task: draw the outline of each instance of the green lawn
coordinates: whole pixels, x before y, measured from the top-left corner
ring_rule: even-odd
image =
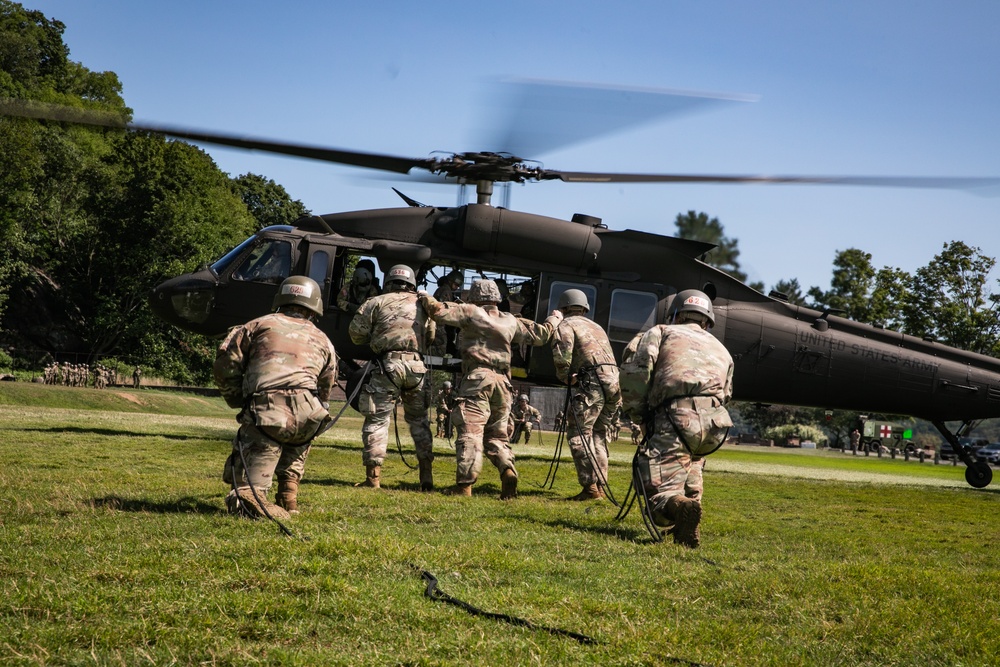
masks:
[[[47,388],[14,383],[0,388],[0,664],[163,665],[360,665],[996,665],[1000,654],[1000,485],[977,491],[964,484],[963,468],[805,451],[726,447],[708,460],[702,549],[652,543],[635,512],[620,524],[610,502],[570,503],[562,499],[578,491],[567,450],[554,490],[541,490],[555,436],[543,432],[542,443],[517,447],[523,496],[510,504],[498,502],[499,478],[488,462],[471,501],[417,492],[417,476],[394,454],[384,466],[383,492],[352,488],[363,476],[358,433],[361,421],[352,411],[313,448],[300,494],[301,514],[288,523],[297,538],[286,538],[274,524],[233,519],[223,513],[221,470],[236,422],[221,400],[150,391]],[[484,618],[424,597],[424,584],[414,566],[435,574],[444,592],[478,607],[593,637],[595,644]],[[624,439],[612,449],[612,485],[619,498],[627,486],[631,447]],[[440,486],[453,481],[454,463],[447,441],[440,440],[434,469]],[[414,464],[410,440],[403,437],[407,460]]]

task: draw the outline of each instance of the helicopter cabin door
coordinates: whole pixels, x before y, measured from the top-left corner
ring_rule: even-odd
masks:
[[[608,334],[616,360],[620,364],[623,350],[636,334],[647,330],[660,321],[665,298],[677,290],[661,284],[607,280],[582,280],[577,276],[543,273],[537,277],[539,287],[536,311],[532,314],[522,313],[523,317],[542,322],[557,307],[561,293],[574,288],[583,291],[591,307],[586,316],[600,325]],[[550,345],[528,350],[528,366],[532,375],[556,380]]]

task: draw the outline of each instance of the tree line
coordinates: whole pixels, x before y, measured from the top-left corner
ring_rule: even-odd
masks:
[[[169,327],[154,317],[145,302],[151,287],[166,278],[193,270],[216,258],[264,225],[290,222],[309,212],[274,182],[253,173],[232,178],[220,170],[205,152],[189,144],[146,133],[84,127],[0,116],[0,328],[3,344],[17,361],[20,350],[40,350],[57,360],[62,354],[92,360],[117,357],[186,383],[206,381],[213,345],[207,339]],[[133,114],[123,99],[121,83],[114,72],[95,72],[72,60],[63,38],[65,24],[9,0],[0,0],[0,99],[29,100],[109,113],[127,122]]]

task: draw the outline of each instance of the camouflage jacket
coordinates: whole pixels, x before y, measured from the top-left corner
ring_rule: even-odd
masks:
[[[529,421],[537,423],[541,421],[541,412],[529,404],[522,406],[520,401],[515,401],[511,409],[511,418],[514,423]]]
[[[337,298],[337,305],[340,310],[353,314],[357,312],[361,305],[371,298],[378,295],[382,292],[377,282],[373,282],[366,290],[361,291],[352,283],[346,284],[339,292]]]
[[[455,406],[457,401],[457,395],[454,390],[446,391],[442,389],[437,395],[436,406],[437,412],[450,413]]]
[[[417,296],[414,292],[399,291],[373,297],[364,302],[350,323],[349,334],[354,343],[360,345],[368,344],[374,353],[381,354],[390,351],[406,351],[424,353],[434,339],[435,323],[429,319],[423,308],[419,306]]]
[[[717,338],[694,322],[677,325],[658,325],[634,338],[625,354],[621,372],[621,386],[624,412],[639,424],[650,410],[656,409],[670,399],[685,396],[713,396],[724,404],[731,398],[733,387],[733,361],[728,351]]]
[[[276,313],[264,316],[232,329],[218,348],[213,368],[214,379],[228,405],[235,408],[242,407],[250,396],[270,390],[301,389],[315,391],[320,401],[327,402],[337,375],[337,359],[333,346],[325,334],[309,320]]]
[[[618,388],[619,380],[619,371],[608,336],[598,324],[583,316],[575,315],[564,319],[554,331],[551,343],[553,351],[553,359],[558,379],[566,383],[570,381],[570,376],[579,372],[581,368],[593,367],[602,386]]]
[[[550,339],[553,331],[562,319],[562,314],[555,312],[541,324],[500,311],[495,305],[483,307],[469,303],[441,302],[425,294],[419,298],[429,316],[439,324],[458,327],[461,333],[460,346],[463,373],[467,373],[476,367],[488,367],[509,375],[511,359],[511,343],[519,344],[525,342],[538,346],[546,344]]]

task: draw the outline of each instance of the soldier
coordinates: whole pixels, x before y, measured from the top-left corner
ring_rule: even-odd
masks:
[[[561,410],[557,412],[557,413],[554,419],[554,430],[558,432],[558,431],[562,431],[565,417],[564,412]]]
[[[704,457],[716,450],[724,441],[732,424],[724,405],[732,396],[733,361],[728,351],[708,330],[715,323],[711,302],[700,290],[685,290],[676,295],[670,307],[670,325],[657,325],[640,336],[635,353],[623,363],[621,379],[624,408],[634,422],[644,423],[647,436],[638,453],[638,466],[649,515],[654,525],[672,530],[674,542],[692,548],[699,546]]]
[[[418,305],[414,272],[409,266],[395,265],[387,275],[387,293],[369,299],[360,308],[349,326],[349,333],[353,342],[359,345],[368,344],[377,357],[376,365],[361,390],[358,402],[365,419],[362,431],[363,455],[366,480],[356,485],[380,489],[380,473],[387,451],[390,414],[394,411],[397,400],[402,399],[405,420],[409,426],[418,459],[420,487],[423,492],[432,490],[433,441],[428,420],[429,399],[424,382],[427,369],[423,361],[423,355],[434,337],[434,324]]]
[[[436,300],[443,302],[457,302],[463,282],[463,276],[460,270],[455,269],[437,280],[438,286],[433,295]],[[433,353],[438,356],[457,355],[457,345],[458,329],[450,326],[442,326],[437,328],[434,342],[432,347]]]
[[[514,456],[507,439],[507,419],[510,411],[512,387],[510,381],[511,343],[529,342],[534,345],[544,345],[562,318],[556,311],[541,325],[500,311],[497,306],[502,298],[493,280],[482,279],[473,283],[467,298],[470,303],[454,303],[440,302],[424,292],[420,293],[421,302],[431,318],[441,325],[457,326],[460,330],[463,379],[458,388],[458,402],[452,416],[458,431],[456,446],[457,467],[456,485],[448,491],[454,495],[469,496],[481,470],[485,439],[485,454],[500,473],[502,485],[500,499],[505,500],[516,497],[518,476],[514,464]]]
[[[133,388],[136,389],[140,388],[141,384],[142,370],[140,366],[136,365],[132,375],[133,384]]]
[[[852,454],[856,455],[860,442],[861,436],[859,430],[855,427],[850,434],[850,445]]]
[[[241,424],[222,478],[234,486],[225,501],[230,513],[256,518],[265,512],[276,518],[286,518],[297,511],[297,494],[310,444],[331,419],[328,410],[329,397],[337,376],[337,358],[330,340],[312,321],[323,314],[322,292],[315,281],[305,276],[292,276],[282,282],[273,301],[274,312],[232,329],[218,349],[213,369],[215,380],[228,406],[242,409],[237,418]],[[274,476],[278,479],[276,506],[265,500]]]
[[[452,430],[451,425],[451,414],[454,408],[456,398],[450,381],[445,381],[437,396],[436,403],[436,414],[437,430],[436,437],[445,437],[450,438]]]
[[[604,497],[603,486],[607,485],[608,463],[608,442],[621,401],[619,371],[608,336],[600,326],[586,317],[590,307],[586,294],[578,289],[568,289],[559,296],[558,307],[565,318],[554,333],[552,340],[553,356],[557,377],[572,387],[567,419],[570,447],[582,491],[569,499],[579,501]]]
[[[525,435],[525,444],[529,443],[534,423],[540,424],[541,420],[541,412],[529,404],[529,397],[525,394],[520,394],[518,399],[512,407],[510,417],[508,421],[508,435],[511,443],[517,443],[522,433]]]
[[[374,276],[375,266],[371,260],[363,259],[358,262],[349,283],[343,286],[337,297],[337,304],[339,309],[352,315],[356,314],[360,307],[367,299],[379,295],[381,291],[377,281]]]

